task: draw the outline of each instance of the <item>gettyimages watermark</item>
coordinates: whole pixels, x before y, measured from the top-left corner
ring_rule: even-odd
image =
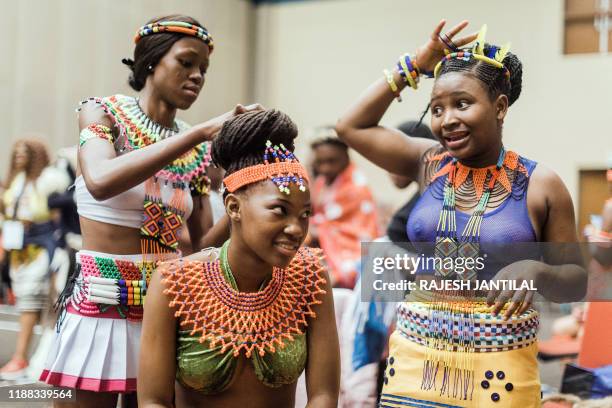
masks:
[[[560,304],[578,301],[612,301],[612,249],[593,244],[579,243],[524,243],[473,245],[467,248],[456,247],[446,248],[442,251],[432,243],[411,243],[370,242],[362,243],[361,274],[361,301],[397,302],[406,300],[410,294],[416,291],[441,291],[454,293],[459,301],[476,297],[485,298],[491,294],[523,292],[531,294],[533,303],[548,298]]]

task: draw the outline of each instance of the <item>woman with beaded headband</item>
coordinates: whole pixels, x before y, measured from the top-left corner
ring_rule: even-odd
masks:
[[[204,83],[213,47],[212,37],[199,22],[189,16],[173,15],[152,20],[139,30],[135,38],[134,60],[127,59],[123,61],[132,70],[128,84],[140,94],[137,98],[121,95],[84,100],[79,110],[80,144],[78,174],[75,184],[75,194],[83,236],[83,250],[77,254],[78,269],[57,304],[62,310],[58,323],[58,332],[40,380],[50,384],[75,389],[79,406],[114,407],[117,403],[117,393],[127,394],[123,406],[134,406],[143,303],[150,277],[158,260],[177,257],[180,229],[187,219],[192,248],[198,248],[211,223],[205,172],[210,160],[209,144],[226,119],[259,106],[238,107],[233,111],[193,127],[175,118],[178,110],[186,110],[195,102]]]
[[[143,406],[207,407],[211,406],[248,407],[294,406],[296,383],[302,371],[306,368],[309,407],[337,407],[339,381],[339,350],[329,276],[322,267],[320,250],[301,246],[307,234],[311,206],[307,172],[292,154],[298,129],[288,116],[275,109],[239,115],[225,123],[212,146],[212,160],[226,170],[224,203],[231,225],[230,239],[220,248],[211,248],[185,258],[162,263],[153,277],[148,295],[143,328],[138,389],[139,403]]]
[[[540,405],[540,388],[536,357],[537,313],[529,307],[535,292],[523,289],[523,283],[532,281],[540,294],[553,301],[575,301],[584,295],[586,279],[579,252],[574,250],[545,253],[543,258],[526,243],[528,256],[503,260],[478,272],[476,267],[459,268],[440,260],[476,259],[494,244],[521,247],[519,243],[542,242],[560,243],[577,241],[572,200],[561,179],[552,171],[503,147],[502,128],[510,105],[518,99],[521,89],[522,64],[506,47],[498,47],[484,42],[485,26],[480,33],[453,40],[468,24],[464,21],[442,36],[443,19],[424,45],[413,55],[403,54],[395,67],[372,85],[339,121],[336,128],[341,139],[376,164],[392,173],[409,175],[419,181],[422,194],[407,222],[407,234],[414,245],[432,248],[434,261],[417,271],[417,278],[429,283],[467,281],[475,279],[513,280],[519,290],[493,290],[458,303],[463,292],[450,290],[413,291],[399,308],[397,327],[390,340],[389,356],[381,399],[381,406],[471,406],[536,407]],[[396,130],[380,126],[379,122],[391,103],[406,86],[416,89],[422,74],[435,78],[430,100],[431,128],[438,141],[409,137]],[[475,40],[473,48],[461,48]]]

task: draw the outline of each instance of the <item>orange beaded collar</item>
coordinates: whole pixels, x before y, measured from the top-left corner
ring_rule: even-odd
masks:
[[[495,165],[481,168],[473,168],[463,165],[459,162],[455,163],[449,159],[448,163],[438,170],[432,177],[430,181],[431,182],[440,177],[449,174],[455,165],[457,166],[457,172],[454,178],[453,183],[454,188],[457,189],[467,181],[471,172],[477,199],[481,197],[485,188],[485,184],[489,172],[493,173],[496,167]],[[518,153],[511,151],[507,151],[503,163],[503,168],[512,171],[517,170],[525,175],[529,174],[526,169],[520,162]],[[512,192],[512,187],[506,171],[500,171],[496,180],[507,192]],[[448,157],[450,153],[446,152],[433,156],[428,160],[432,162],[441,161]]]
[[[179,320],[181,327],[192,327],[190,335],[200,334],[200,343],[208,341],[211,348],[221,346],[220,353],[224,353],[231,348],[235,357],[243,350],[248,359],[255,350],[261,357],[267,352],[274,353],[277,346],[283,349],[285,340],[293,341],[293,335],[302,334],[308,325],[308,318],[317,317],[312,306],[322,303],[321,296],[327,292],[323,289],[325,281],[321,250],[302,246],[287,268],[274,268],[272,278],[261,292],[243,293],[232,287],[224,275],[220,261],[208,262],[177,260],[161,263],[158,268],[163,277],[162,281],[166,286],[164,293],[170,296],[170,307],[177,307],[175,315]]]

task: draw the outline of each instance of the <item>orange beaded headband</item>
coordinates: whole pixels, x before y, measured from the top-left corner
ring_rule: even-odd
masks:
[[[291,151],[285,148],[282,144],[279,146],[272,146],[271,142],[267,141],[264,156],[264,164],[260,164],[246,167],[227,176],[223,181],[227,190],[231,193],[246,185],[251,184],[268,179],[271,179],[278,187],[280,191],[286,194],[290,194],[289,183],[296,183],[299,187],[300,191],[306,191],[305,181],[309,183],[308,173]],[[271,164],[268,159],[271,157],[275,160]]]

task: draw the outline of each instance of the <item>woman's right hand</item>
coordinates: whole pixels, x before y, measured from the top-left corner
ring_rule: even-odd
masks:
[[[211,141],[215,138],[225,122],[230,119],[241,114],[253,111],[258,111],[266,109],[261,105],[257,103],[245,106],[238,103],[234,109],[214,118],[211,119],[197,126],[202,129],[203,142],[207,141]]]
[[[453,41],[453,37],[463,30],[468,24],[467,20],[462,21],[445,34],[440,34],[447,21],[443,19],[438,23],[427,42],[416,50],[416,56],[417,62],[420,69],[426,71],[433,71],[436,65],[445,55],[444,50],[448,48],[440,37],[443,36],[447,41],[452,42],[456,47],[461,47],[475,40],[478,34],[476,33],[468,35]]]

